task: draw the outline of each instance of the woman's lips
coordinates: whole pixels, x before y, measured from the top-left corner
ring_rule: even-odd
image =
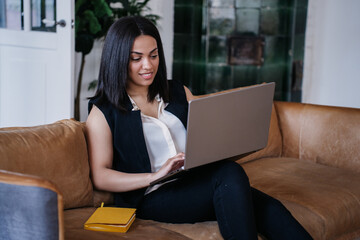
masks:
[[[144,79],[148,80],[152,78],[152,73],[142,73],[144,74],[140,74]]]

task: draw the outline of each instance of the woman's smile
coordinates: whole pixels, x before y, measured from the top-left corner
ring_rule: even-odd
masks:
[[[140,77],[141,75],[144,79],[148,80],[151,79],[153,75],[152,72],[148,72],[150,73],[140,73]]]

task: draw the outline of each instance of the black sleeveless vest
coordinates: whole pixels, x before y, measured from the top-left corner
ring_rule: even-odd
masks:
[[[94,98],[89,101],[88,107],[89,113],[93,105],[96,105],[103,113],[111,130],[113,143],[113,169],[123,172],[130,173],[151,173],[151,166],[144,138],[140,111],[132,111],[132,105],[129,98],[126,101],[126,112],[122,112],[119,110],[106,100],[98,98]],[[169,103],[165,109],[178,117],[186,128],[187,124],[188,103],[183,85],[175,80],[169,80],[170,99]],[[122,207],[129,207],[136,208],[144,195],[146,188],[120,193],[114,193],[114,201],[117,206]]]

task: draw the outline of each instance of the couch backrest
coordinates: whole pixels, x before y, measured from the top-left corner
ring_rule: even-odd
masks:
[[[309,160],[323,164],[347,169],[360,172],[360,109],[337,107],[315,105],[298,103],[282,102],[276,102],[275,105],[278,116],[283,139],[283,152],[282,156],[289,157],[295,157],[300,159]]]
[[[0,129],[0,169],[16,172],[39,176],[49,180],[57,186],[63,195],[65,209],[70,208],[89,206],[93,205],[93,191],[90,176],[87,149],[83,126],[82,124],[74,120],[63,120],[52,124],[32,127],[10,128],[4,128]]]
[[[289,157],[299,158],[299,145],[301,122],[301,116],[303,109],[305,105],[289,102],[275,102],[275,107],[278,118],[279,123],[280,131],[282,135],[282,156]]]

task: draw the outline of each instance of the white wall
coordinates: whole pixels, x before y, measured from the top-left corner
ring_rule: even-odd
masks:
[[[360,88],[360,0],[309,0],[304,65],[303,95],[302,101],[306,103],[360,108],[360,96],[359,92]]]
[[[172,77],[173,50],[174,25],[174,0],[151,0],[148,4],[151,9],[152,9],[152,13],[159,15],[162,18],[158,22],[158,27],[161,37],[164,49],[165,54],[165,58],[167,65],[167,74],[169,79],[173,78]]]
[[[148,5],[151,9],[153,14],[158,14],[161,18],[158,22],[158,27],[162,40],[164,48],[165,53],[165,57],[167,65],[168,77],[171,78],[172,74],[173,48],[173,41],[174,5],[174,0],[151,0]],[[82,87],[80,105],[80,121],[85,121],[87,118],[87,111],[88,97],[93,96],[95,91],[88,91],[88,86],[91,81],[98,78],[98,76],[102,47],[102,41],[96,41],[92,50],[86,57],[86,62],[84,67]],[[77,80],[81,59],[81,55],[78,53],[76,53],[76,75],[75,79]]]

